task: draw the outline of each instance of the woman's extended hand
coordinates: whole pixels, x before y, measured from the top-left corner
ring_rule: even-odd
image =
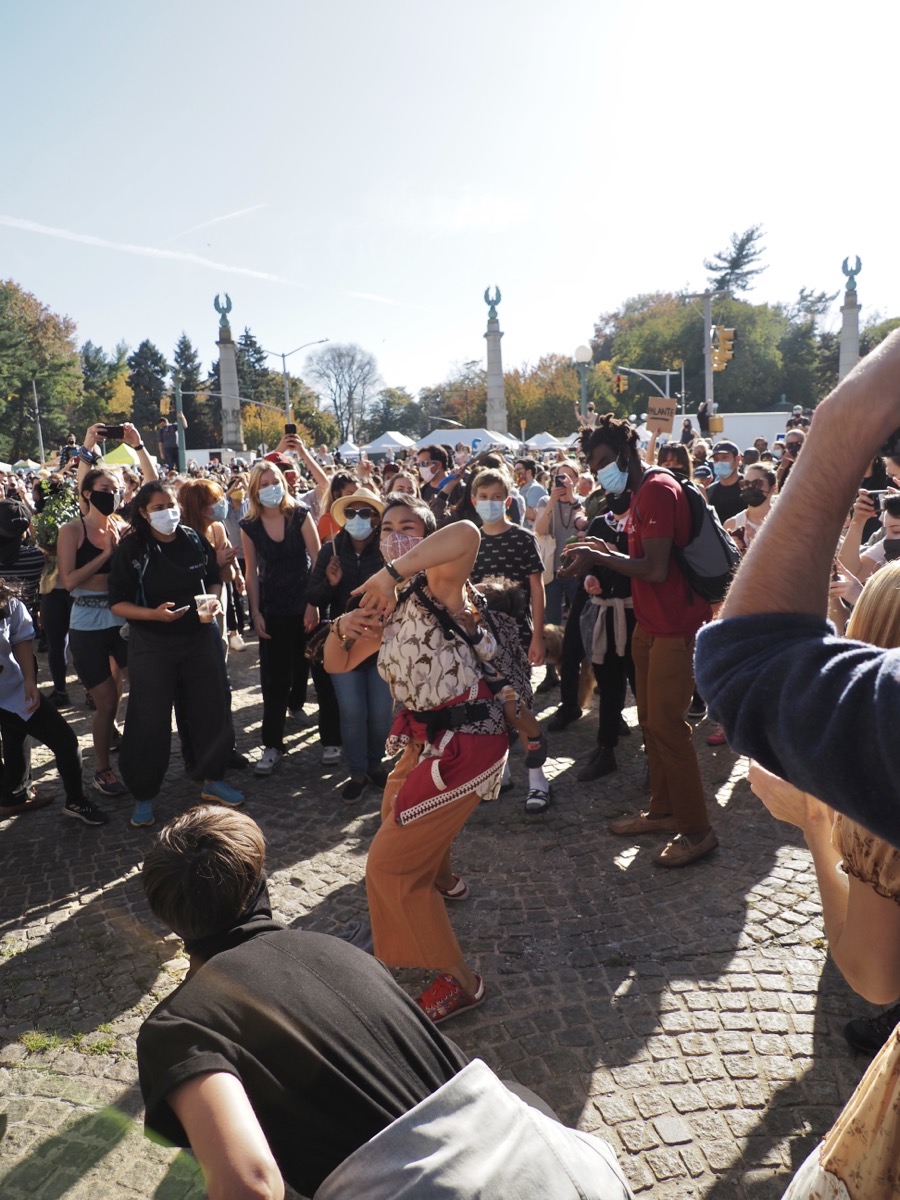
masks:
[[[833,822],[833,811],[821,801],[791,784],[753,761],[747,774],[751,788],[774,818],[791,824],[804,831],[820,821]]]
[[[397,583],[386,569],[382,568],[351,593],[351,595],[361,597],[360,608],[370,616],[375,615],[387,617],[393,611],[397,603],[396,589]]]
[[[254,629],[261,640],[271,640],[271,636],[266,631],[265,620],[261,612],[257,612],[252,620]]]

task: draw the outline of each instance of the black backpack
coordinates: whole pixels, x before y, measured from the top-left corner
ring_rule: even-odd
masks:
[[[709,504],[700,488],[695,483],[665,468],[657,467],[647,470],[644,479],[654,474],[665,474],[678,482],[688,501],[692,522],[691,538],[684,546],[674,546],[673,550],[678,564],[692,590],[711,603],[718,603],[724,599],[741,557],[740,551],[728,532],[724,529],[716,512]]]

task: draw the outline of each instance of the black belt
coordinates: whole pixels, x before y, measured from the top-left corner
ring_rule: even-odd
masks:
[[[436,734],[448,730],[455,730],[488,718],[491,712],[490,703],[483,700],[463,703],[424,712],[411,712],[411,716],[425,726],[429,741],[433,741]]]

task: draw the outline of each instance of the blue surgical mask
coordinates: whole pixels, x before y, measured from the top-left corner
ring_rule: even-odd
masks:
[[[371,518],[365,518],[358,516],[347,518],[344,528],[351,537],[357,540],[362,541],[369,537],[372,531],[372,522]]]
[[[603,487],[605,491],[613,495],[619,495],[624,492],[628,484],[628,472],[619,468],[615,461],[596,472],[596,481]]]
[[[506,502],[502,500],[481,500],[476,502],[475,507],[477,514],[484,524],[492,524],[501,520],[505,514],[506,506]]]
[[[722,480],[731,476],[734,470],[733,466],[727,462],[718,461],[713,464],[714,473],[717,480]]]
[[[259,499],[262,505],[268,508],[274,508],[279,506],[284,498],[285,493],[282,484],[276,484],[260,489],[259,494]]]
[[[227,501],[224,497],[212,505],[213,520],[218,521],[224,521],[227,515],[228,509],[228,505]]]

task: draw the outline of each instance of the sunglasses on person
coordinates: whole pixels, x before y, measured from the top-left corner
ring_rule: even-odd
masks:
[[[380,513],[372,507],[355,508],[349,507],[345,509],[345,518],[350,519],[357,517],[364,519],[375,519],[380,518]]]

